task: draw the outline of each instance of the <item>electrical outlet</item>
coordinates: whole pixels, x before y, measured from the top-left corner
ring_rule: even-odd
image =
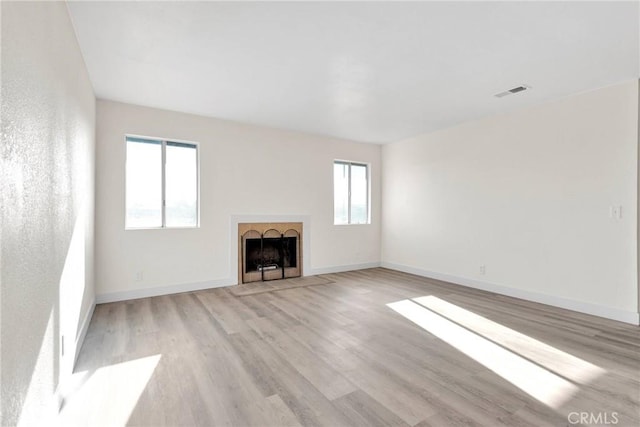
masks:
[[[618,205],[612,205],[609,210],[609,214],[610,218],[617,220],[620,220],[622,217],[622,206]]]
[[[481,275],[485,275],[486,273],[486,265],[482,264],[481,266],[480,264],[479,270]]]
[[[143,271],[137,271],[135,275],[135,281],[137,282],[141,282],[143,279],[144,278]]]

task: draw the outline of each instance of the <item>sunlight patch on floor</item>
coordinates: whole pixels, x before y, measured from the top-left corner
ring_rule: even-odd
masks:
[[[404,300],[387,304],[387,306],[495,373],[537,400],[554,409],[558,408],[575,394],[579,390],[577,386],[563,378],[514,353],[487,339],[470,331],[450,320],[410,300]]]
[[[412,299],[417,303],[496,343],[537,363],[572,381],[582,384],[586,384],[606,373],[606,370],[542,342],[476,314],[472,312],[434,296],[426,296]]]
[[[125,426],[154,372],[161,358],[160,354],[107,366],[97,369],[94,373],[82,372],[73,375],[81,378],[88,376],[86,380],[75,393],[71,395],[62,409],[59,419],[59,426]]]

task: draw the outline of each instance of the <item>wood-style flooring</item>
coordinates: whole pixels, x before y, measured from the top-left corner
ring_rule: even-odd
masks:
[[[66,397],[59,421],[61,425],[236,426],[443,426],[476,425],[540,426],[593,425],[640,425],[640,329],[635,326],[379,268],[325,275],[332,283],[237,297],[224,288],[97,305],[76,368],[77,389]]]

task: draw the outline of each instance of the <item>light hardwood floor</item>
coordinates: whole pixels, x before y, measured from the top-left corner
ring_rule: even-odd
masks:
[[[640,371],[640,331],[638,327],[379,268],[326,275],[333,283],[237,297],[225,288],[97,305],[77,364],[75,377],[81,385],[67,397],[59,420],[61,425],[224,425],[247,426],[314,425],[337,426],[390,425],[446,426],[455,425],[517,426],[570,425],[585,413],[600,424],[639,425]]]

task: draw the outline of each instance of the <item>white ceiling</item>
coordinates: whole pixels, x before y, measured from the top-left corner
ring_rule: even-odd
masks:
[[[639,77],[639,2],[595,2],[175,2],[69,2],[69,9],[97,96],[106,99],[275,127],[378,143],[394,141],[478,118]],[[532,85],[533,90],[499,99],[492,95],[522,84]]]

